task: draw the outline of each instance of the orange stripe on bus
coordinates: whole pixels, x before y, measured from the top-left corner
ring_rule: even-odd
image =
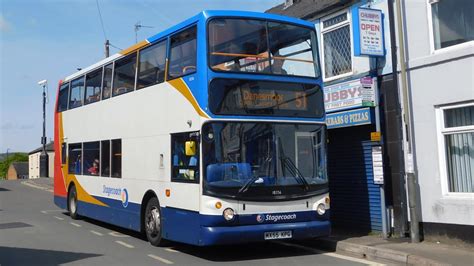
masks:
[[[194,97],[191,92],[189,88],[186,84],[181,78],[177,79],[175,79],[167,82],[169,83],[187,99],[192,105],[198,114],[202,117],[209,118],[209,116],[204,112],[202,110]]]
[[[120,54],[125,55],[129,54],[139,49],[148,45],[149,45],[149,42],[145,41],[147,40],[142,40],[144,41],[139,42],[132,46],[119,52]]]

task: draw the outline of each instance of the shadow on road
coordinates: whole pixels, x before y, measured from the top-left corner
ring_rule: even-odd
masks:
[[[285,245],[275,242],[263,242],[259,243],[252,243],[236,245],[221,246],[199,247],[189,245],[179,244],[174,245],[173,249],[177,250],[181,252],[207,260],[217,262],[244,261],[249,260],[282,258],[302,256],[318,254],[318,253],[310,250],[299,248],[301,247]]]
[[[86,258],[102,256],[102,254],[76,253],[74,252],[58,251],[46,250],[38,249],[18,248],[12,247],[0,247],[0,265],[57,265],[71,262],[84,259]]]
[[[93,218],[83,217],[81,216],[79,219],[91,224],[113,231],[115,231],[121,234],[127,235],[147,242],[146,236],[145,236],[139,232],[138,232],[128,229],[120,227],[107,223],[92,219]],[[66,211],[67,212],[62,212],[62,214],[68,217],[70,217],[69,213]]]
[[[293,241],[263,242],[234,245],[228,245],[201,247],[169,241],[161,248],[170,248],[177,251],[206,260],[216,262],[222,262],[241,261],[290,257],[304,256],[317,254],[321,253],[309,248],[301,248],[302,243],[305,247],[307,243]],[[85,217],[81,217],[80,219],[91,224],[97,225],[97,226],[142,240],[148,244],[147,237],[138,232],[113,225],[89,218]],[[64,215],[69,216],[68,212],[63,212]],[[312,242],[318,240],[313,240],[305,242]],[[155,248],[160,249],[160,247]]]

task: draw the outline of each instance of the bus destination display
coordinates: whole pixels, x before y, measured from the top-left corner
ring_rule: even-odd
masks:
[[[211,82],[209,90],[209,106],[212,113],[222,115],[260,115],[285,116],[322,117],[324,112],[323,95],[322,91],[318,85],[305,84],[281,82],[240,80],[230,79],[216,79]]]
[[[305,91],[272,90],[266,89],[258,89],[260,88],[252,89],[242,89],[240,92],[239,103],[239,108],[255,109],[259,109],[272,108],[288,110],[307,110],[307,96]],[[239,93],[239,91],[235,91],[234,93]]]

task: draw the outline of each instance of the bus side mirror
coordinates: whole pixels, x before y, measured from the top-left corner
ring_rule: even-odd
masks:
[[[185,152],[186,156],[192,156],[196,155],[196,142],[194,141],[186,141],[185,144]]]

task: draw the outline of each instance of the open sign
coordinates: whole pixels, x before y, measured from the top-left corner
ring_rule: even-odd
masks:
[[[383,33],[383,15],[381,10],[378,10],[358,7],[353,9],[352,13],[354,24],[354,31],[353,29],[354,37],[354,53],[356,56],[363,55],[384,56],[385,54],[384,42]]]

